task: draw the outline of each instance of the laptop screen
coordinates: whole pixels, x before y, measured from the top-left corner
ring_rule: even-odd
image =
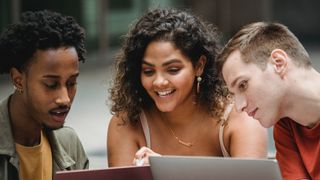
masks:
[[[207,180],[211,179],[224,180],[243,180],[241,179],[249,180],[253,179],[264,180],[281,180],[281,174],[276,160],[266,159],[255,159],[233,158],[211,157],[177,156],[162,156],[160,157],[151,157],[149,158],[151,170],[154,180]]]

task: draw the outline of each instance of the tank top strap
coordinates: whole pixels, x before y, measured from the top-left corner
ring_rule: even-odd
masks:
[[[230,157],[230,155],[226,149],[224,143],[224,137],[223,139],[224,132],[224,128],[227,123],[227,121],[232,110],[233,106],[233,104],[229,104],[226,108],[222,117],[221,120],[219,127],[219,142],[221,149],[222,152],[224,157]]]
[[[151,148],[151,146],[150,133],[148,124],[147,119],[143,110],[142,109],[140,116],[140,120],[143,130],[145,138],[147,145],[148,148]]]

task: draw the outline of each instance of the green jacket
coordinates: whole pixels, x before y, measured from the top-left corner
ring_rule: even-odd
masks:
[[[53,159],[53,180],[56,171],[70,170],[81,169],[88,169],[89,165],[89,161],[81,143],[77,135],[73,129],[69,127],[64,127],[57,130],[51,131],[46,132],[51,147]],[[19,180],[19,159],[17,153],[15,149],[15,144],[12,133],[11,128],[8,111],[8,106],[9,98],[8,98],[1,102],[0,103],[0,180]]]

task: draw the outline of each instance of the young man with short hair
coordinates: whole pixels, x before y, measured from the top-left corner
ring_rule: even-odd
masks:
[[[79,74],[79,61],[84,61],[84,31],[71,16],[64,16],[58,13],[46,11],[27,12],[22,15],[20,22],[10,25],[2,34],[0,38],[0,74],[10,74],[15,91],[0,103],[0,180],[32,179],[51,180],[54,176],[56,171],[88,168],[89,163],[87,156],[79,139],[73,129],[63,126],[76,92],[77,82],[77,78]]]
[[[319,123],[320,119],[320,74],[313,68],[308,54],[305,49],[294,34],[284,25],[277,23],[256,22],[248,25],[244,27],[232,37],[223,50],[217,60],[217,65],[220,70],[229,90],[234,96],[236,106],[239,111],[245,111],[251,116],[258,120],[265,127],[270,127],[274,125],[274,136],[276,148],[276,156],[284,179],[319,179],[320,175],[320,127]]]

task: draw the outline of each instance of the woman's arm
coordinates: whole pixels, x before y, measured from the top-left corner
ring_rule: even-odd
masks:
[[[140,123],[138,122],[132,126],[129,122],[124,122],[120,117],[113,116],[109,123],[107,137],[107,143],[108,165],[109,167],[122,166],[129,166],[134,164],[132,164],[135,154],[138,150],[140,146],[139,144],[145,144],[145,140],[144,140],[142,128]]]
[[[244,112],[239,113],[234,109],[231,113],[228,122],[229,140],[230,138],[229,149],[230,155],[233,157],[242,157],[263,158],[267,158],[268,150],[268,133],[266,128],[262,127],[258,121],[250,117]]]

